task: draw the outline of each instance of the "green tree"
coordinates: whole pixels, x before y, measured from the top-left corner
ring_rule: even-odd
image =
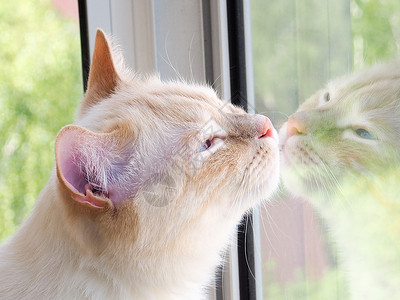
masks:
[[[352,27],[354,66],[357,69],[370,65],[376,62],[383,61],[396,57],[399,51],[400,33],[400,2],[395,0],[387,0],[383,1],[377,0],[353,0],[351,5]]]
[[[14,1],[0,0],[0,158],[0,241],[12,233],[31,210],[37,196],[49,177],[54,161],[54,140],[59,129],[73,120],[75,108],[82,94],[82,83],[80,67],[80,47],[78,26],[72,21],[63,19],[52,7],[49,0],[32,1],[26,0],[18,0]]]

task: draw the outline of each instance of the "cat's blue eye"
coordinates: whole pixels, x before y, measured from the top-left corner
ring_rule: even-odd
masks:
[[[206,150],[210,148],[212,144],[211,140],[209,139],[207,139],[204,143],[198,150],[198,152],[201,152]]]
[[[364,129],[360,128],[355,130],[356,134],[362,138],[367,139],[374,139],[374,137],[371,133]]]

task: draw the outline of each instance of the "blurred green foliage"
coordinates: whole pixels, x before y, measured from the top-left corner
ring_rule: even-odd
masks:
[[[297,109],[298,105],[327,83],[330,79],[369,65],[377,61],[383,61],[394,57],[398,54],[400,39],[400,0],[282,0],[278,1],[266,0],[252,0],[251,2],[255,97],[256,110],[267,114],[278,127],[285,120],[287,116]]]
[[[336,300],[338,299],[343,300],[349,298],[348,291],[341,285],[336,283],[344,283],[344,278],[343,274],[334,269],[330,270],[327,270],[323,276],[319,278],[308,277],[300,270],[299,270],[293,274],[293,279],[290,283],[286,284],[279,283],[276,279],[276,267],[273,262],[264,262],[263,283],[263,299],[274,300],[298,300],[302,299],[313,300]]]
[[[387,0],[383,1],[375,0],[353,0],[351,7],[353,45],[354,68],[359,69],[377,62],[387,60],[397,56],[399,52],[400,34],[400,1],[394,0]]]
[[[39,193],[49,177],[54,161],[54,141],[57,133],[62,126],[72,122],[76,106],[82,94],[82,84],[80,64],[80,47],[78,26],[73,21],[64,19],[53,9],[49,0],[32,1],[28,0],[0,0],[0,162],[0,240],[3,240],[12,233],[31,210]]]

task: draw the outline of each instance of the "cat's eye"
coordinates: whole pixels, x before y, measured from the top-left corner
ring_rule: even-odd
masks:
[[[324,93],[323,96],[323,100],[325,103],[330,101],[330,94],[328,91]]]
[[[212,143],[211,139],[207,139],[203,144],[198,150],[198,152],[201,152],[206,150],[210,148],[212,144]]]
[[[362,128],[359,128],[355,130],[356,134],[360,137],[364,139],[374,139],[374,136],[368,131]]]
[[[322,93],[321,93],[319,97],[319,106],[323,105],[330,101],[331,100],[331,96],[329,92],[330,91],[326,91]]]

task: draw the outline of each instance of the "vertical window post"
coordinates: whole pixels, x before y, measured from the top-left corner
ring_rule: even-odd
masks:
[[[227,5],[228,32],[230,76],[231,98],[232,103],[239,106],[248,111],[249,107],[248,98],[246,58],[245,21],[243,1],[239,0],[226,1]],[[249,214],[243,218],[238,228],[237,244],[238,248],[239,287],[241,300],[257,300],[255,269],[254,237],[253,222],[253,214]]]

